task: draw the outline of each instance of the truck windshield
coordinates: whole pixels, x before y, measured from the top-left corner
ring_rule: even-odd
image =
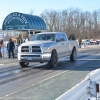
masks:
[[[31,38],[31,42],[32,41],[44,40],[47,41],[45,40],[50,41],[54,41],[55,39],[55,34],[36,34]]]

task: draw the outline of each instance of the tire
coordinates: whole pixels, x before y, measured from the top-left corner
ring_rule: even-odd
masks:
[[[50,63],[48,63],[51,68],[56,67],[57,67],[58,63],[58,59],[57,52],[55,51],[53,51],[51,57],[50,61],[48,62]]]
[[[28,67],[29,63],[30,62],[19,62],[21,67]]]
[[[76,61],[77,54],[76,49],[75,47],[72,51],[72,54],[70,56],[70,61],[72,62]]]

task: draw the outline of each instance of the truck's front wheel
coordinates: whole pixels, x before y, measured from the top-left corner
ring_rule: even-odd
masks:
[[[19,62],[21,67],[28,67],[29,63],[30,62]]]
[[[53,51],[51,57],[50,61],[49,62],[49,66],[52,67],[56,67],[58,63],[58,59],[57,52],[55,51]]]
[[[76,60],[77,54],[76,49],[75,47],[72,51],[72,54],[70,56],[70,61],[73,62]]]

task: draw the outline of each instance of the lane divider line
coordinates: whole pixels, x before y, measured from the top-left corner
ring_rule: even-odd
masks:
[[[33,86],[43,82],[55,77],[65,73],[69,71],[67,70],[68,71],[64,71],[60,73],[50,77],[38,82],[35,84],[29,85],[31,86],[26,86],[26,87],[16,91],[6,95],[2,97],[0,97],[0,99],[2,99],[11,95],[19,92],[29,88]],[[86,61],[81,63],[77,66],[72,68],[69,69],[73,69],[78,67],[85,63],[89,63]]]

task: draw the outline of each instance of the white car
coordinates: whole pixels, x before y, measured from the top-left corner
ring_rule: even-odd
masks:
[[[91,41],[89,40],[84,40],[83,39],[82,44],[91,45]]]

